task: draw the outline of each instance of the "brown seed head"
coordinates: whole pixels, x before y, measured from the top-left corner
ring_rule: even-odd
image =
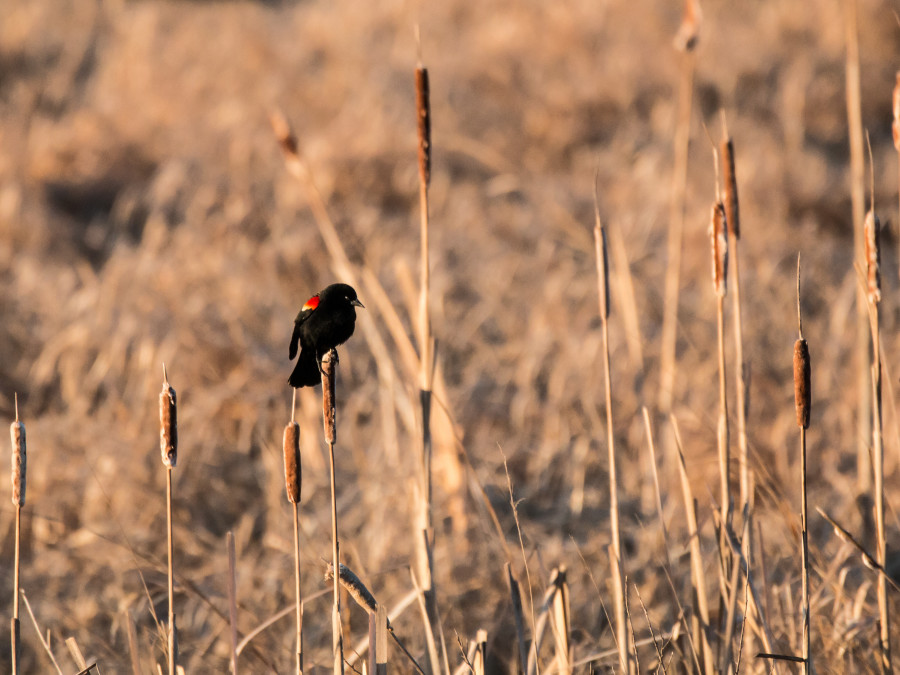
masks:
[[[419,65],[415,72],[416,103],[418,128],[418,158],[420,179],[426,187],[430,181],[431,157],[431,131],[429,78],[427,69]]]
[[[176,393],[165,378],[159,399],[160,407],[160,446],[162,462],[166,467],[175,468],[177,461],[177,410]]]
[[[736,239],[740,239],[739,205],[735,169],[733,142],[731,138],[725,138],[721,144],[721,152],[723,160],[724,204],[727,224],[729,231]]]
[[[325,439],[328,444],[334,444],[336,441],[335,406],[335,367],[337,359],[337,355],[336,351],[332,349],[321,360],[322,372],[323,400],[323,414]]]
[[[900,151],[900,71],[897,72],[896,79],[896,83],[893,92],[893,120],[892,125],[894,145],[897,150]]]
[[[699,36],[700,25],[702,20],[702,12],[698,0],[685,0],[682,22],[674,39],[674,47],[680,51],[689,52],[695,49]]]
[[[285,116],[279,109],[270,114],[270,122],[276,137],[284,152],[290,155],[296,155],[298,151],[298,145],[289,123]]]
[[[795,404],[798,426],[805,429],[809,427],[811,407],[811,373],[810,360],[807,341],[801,338],[795,341],[793,362],[795,397]]]
[[[865,222],[865,247],[866,265],[867,293],[869,302],[873,304],[879,303],[881,299],[880,258],[880,221],[871,208],[866,215]]]
[[[722,202],[717,202],[712,206],[709,231],[712,255],[712,274],[714,290],[717,296],[722,297],[726,296],[727,285],[728,247],[726,215]]]
[[[283,440],[283,449],[287,498],[293,504],[299,504],[301,499],[301,491],[302,479],[299,442],[300,436],[300,428],[298,423],[290,422],[285,426]]]
[[[24,424],[18,418],[10,426],[12,449],[11,465],[12,485],[12,504],[18,507],[25,506],[26,488],[26,433]]]

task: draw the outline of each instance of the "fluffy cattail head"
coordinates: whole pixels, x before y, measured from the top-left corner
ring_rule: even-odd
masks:
[[[300,433],[300,428],[298,423],[292,421],[286,425],[284,430],[283,447],[286,489],[288,500],[293,504],[299,504],[301,497],[301,488],[302,480],[299,443]]]
[[[162,462],[167,468],[175,468],[177,461],[177,414],[176,391],[169,385],[164,367],[164,383],[159,397],[160,411],[160,446]]]
[[[809,427],[811,406],[811,374],[810,359],[807,341],[801,338],[795,341],[793,363],[794,375],[795,403],[798,426],[805,429]]]
[[[892,125],[894,145],[897,150],[900,151],[900,72],[898,72],[896,76],[896,84],[893,93],[893,121]]]
[[[722,202],[717,202],[712,206],[709,232],[711,244],[712,258],[712,274],[714,290],[718,297],[724,297],[727,289],[728,242],[725,210]]]
[[[18,413],[16,419],[10,426],[12,449],[11,471],[12,479],[12,502],[14,506],[21,507],[25,506],[26,488],[26,433],[24,424],[18,418]]]
[[[723,164],[724,198],[725,215],[729,232],[733,234],[736,240],[740,238],[739,208],[737,186],[735,171],[734,153],[733,142],[731,138],[725,138],[721,144],[721,152]]]
[[[870,208],[865,219],[865,245],[867,292],[869,302],[876,305],[881,299],[880,258],[880,221]]]
[[[416,68],[415,75],[416,101],[418,129],[418,158],[420,181],[427,186],[430,180],[431,158],[431,130],[430,107],[430,95],[428,70],[420,65]]]
[[[325,439],[328,444],[334,444],[336,440],[335,407],[335,375],[337,356],[336,351],[332,349],[321,359],[322,375],[323,397],[323,414]]]

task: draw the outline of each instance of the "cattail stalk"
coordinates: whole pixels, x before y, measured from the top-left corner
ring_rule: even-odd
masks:
[[[336,481],[334,448],[336,440],[336,423],[335,393],[337,352],[333,349],[324,355],[321,361],[323,396],[323,415],[325,440],[329,447],[332,524],[332,563],[335,569],[339,569],[339,547],[336,500]],[[344,675],[342,628],[340,617],[341,612],[340,589],[339,581],[336,574],[333,584],[332,626],[333,632],[333,671],[335,675]]]
[[[431,412],[434,369],[434,341],[431,330],[430,304],[429,207],[428,193],[431,171],[431,132],[430,87],[428,70],[420,63],[415,70],[415,79],[420,207],[420,294],[419,298],[420,366],[420,399],[422,415],[421,457],[420,464],[421,477],[417,509],[416,540],[417,576],[422,589],[431,635],[439,638],[445,662],[446,650],[441,632],[433,573],[433,511]],[[436,673],[439,668],[440,660],[436,647],[431,649],[432,641],[428,641],[431,666]]]
[[[800,299],[800,259],[798,255],[797,286],[798,318],[798,330],[799,336],[794,346],[793,364],[796,414],[798,427],[800,431],[801,485],[801,531],[802,553],[802,639],[803,675],[811,673],[810,650],[809,550],[808,543],[807,459],[807,444],[806,433],[810,423],[811,403],[811,366],[807,341],[803,338]]]
[[[729,434],[727,399],[727,379],[725,363],[725,351],[724,302],[727,291],[728,237],[725,210],[722,202],[716,202],[712,208],[709,232],[711,241],[713,286],[717,301],[717,321],[719,384],[719,412],[717,438],[720,468],[720,487],[722,535],[730,523],[731,503],[729,479],[730,473]],[[724,538],[722,549],[724,555]]]
[[[166,469],[167,550],[168,592],[168,667],[169,675],[176,675],[177,661],[177,644],[176,617],[174,609],[174,547],[172,513],[172,487],[173,470],[177,463],[177,403],[175,390],[169,385],[165,366],[163,363],[164,380],[159,399],[160,413],[160,445],[162,461]]]
[[[300,566],[299,510],[301,495],[302,476],[300,458],[300,425],[293,420],[285,426],[283,437],[283,450],[287,499],[292,504],[295,567],[296,637],[296,675],[301,675],[303,671],[302,612]]]
[[[739,244],[740,238],[740,216],[733,140],[727,136],[722,140],[720,148],[722,159],[724,192],[723,201],[730,240],[733,284],[732,288],[736,376],[736,395],[739,467],[740,479],[740,505],[741,511],[751,501],[749,490],[749,471],[747,429],[747,398],[746,365],[743,354],[743,340]]]
[[[668,232],[664,311],[661,340],[659,407],[662,413],[666,414],[671,410],[675,375],[678,313],[686,188],[695,60],[695,50],[699,35],[701,12],[697,0],[685,0],[683,20],[675,41],[676,48],[682,51],[677,120],[674,138],[674,160]]]
[[[900,70],[896,75],[896,83],[893,92],[892,102],[893,112],[892,129],[894,146],[898,153],[898,184],[900,184]],[[900,198],[900,189],[898,189],[898,198]]]
[[[14,591],[13,604],[13,616],[11,620],[11,629],[12,673],[16,675],[20,672],[21,645],[19,611],[20,571],[21,529],[21,511],[25,504],[26,490],[26,467],[27,463],[26,442],[26,432],[24,423],[19,420],[17,400],[17,394],[15,400],[16,418],[10,427],[12,450],[11,458],[12,502],[15,507]]]
[[[595,222],[594,232],[596,264],[597,268],[599,307],[603,347],[604,373],[610,500],[610,523],[612,538],[612,555],[615,559],[613,589],[616,623],[616,636],[621,673],[632,673],[634,667],[629,646],[625,607],[625,580],[619,517],[616,458],[612,411],[612,401],[608,319],[610,311],[609,278],[608,259],[605,230],[600,220],[598,186],[595,178],[594,208]]]
[[[231,671],[232,675],[238,675],[238,654],[237,649],[238,641],[237,636],[238,632],[237,625],[237,594],[236,571],[236,554],[235,549],[234,536],[232,531],[228,531],[226,537],[226,544],[228,563],[228,591],[229,611]]]
[[[876,534],[876,561],[884,568],[886,560],[885,519],[884,512],[884,476],[882,384],[882,373],[880,353],[880,324],[879,305],[881,298],[880,257],[880,221],[870,208],[864,222],[864,248],[866,267],[866,295],[868,300],[872,346],[871,381],[872,395],[872,460],[874,471],[873,501],[875,506]],[[879,576],[877,590],[880,619],[880,656],[882,673],[892,673],[892,666],[890,635],[890,619],[887,594],[887,584],[883,576]]]
[[[846,99],[850,152],[850,185],[854,242],[854,261],[861,261],[864,255],[865,180],[864,141],[861,108],[860,63],[857,6],[857,0],[843,0],[846,43]],[[857,480],[860,493],[870,491],[872,478],[872,461],[870,457],[871,409],[871,386],[869,369],[870,357],[870,339],[865,291],[858,288],[856,301],[857,313],[856,322],[857,338],[855,347],[857,375]]]

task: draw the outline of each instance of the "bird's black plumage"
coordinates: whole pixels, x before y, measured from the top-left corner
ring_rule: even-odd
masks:
[[[329,286],[310,298],[301,309],[295,320],[288,356],[292,359],[297,355],[299,345],[299,358],[289,380],[289,384],[296,388],[315,385],[320,382],[320,360],[328,351],[345,342],[354,332],[356,316],[355,307],[365,307],[358,299],[356,291],[347,284],[337,283]]]

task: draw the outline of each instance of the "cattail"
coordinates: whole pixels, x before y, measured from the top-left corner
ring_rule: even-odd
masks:
[[[894,144],[896,149],[900,152],[900,71],[897,72],[896,79],[896,84],[893,93],[893,120],[892,127]]]
[[[682,22],[674,39],[674,47],[680,51],[690,52],[695,49],[699,36],[700,25],[702,18],[702,13],[698,0],[685,0]]]
[[[880,221],[871,208],[866,215],[864,227],[865,239],[866,274],[868,299],[870,303],[877,304],[881,299],[880,258]]]
[[[795,341],[793,363],[796,413],[798,426],[804,429],[809,427],[811,407],[811,373],[810,360],[807,341],[801,338]]]
[[[322,373],[323,399],[323,413],[325,440],[328,444],[333,445],[336,441],[335,416],[335,368],[336,352],[332,349],[321,359]]]
[[[18,507],[25,506],[26,490],[26,432],[24,424],[16,416],[16,420],[10,426],[12,449],[11,467],[12,481],[12,504]]]
[[[416,101],[419,145],[418,152],[418,160],[421,183],[427,186],[430,181],[431,157],[431,130],[429,81],[428,70],[420,65],[416,68],[415,75]]]
[[[297,141],[292,131],[289,123],[283,113],[279,111],[275,111],[270,116],[270,122],[276,137],[284,152],[289,155],[297,155],[298,151]]]
[[[283,440],[283,448],[287,497],[292,504],[300,504],[302,478],[299,447],[300,429],[299,424],[292,421],[285,426]]]
[[[726,288],[728,257],[727,227],[725,210],[722,202],[716,202],[712,208],[709,232],[712,252],[712,271],[714,289],[717,296],[722,297],[726,296]]]
[[[606,231],[600,224],[599,213],[595,205],[595,212],[596,224],[594,229],[595,251],[598,271],[598,275],[600,306],[600,310],[602,318],[608,318],[610,313],[609,270]]]
[[[721,143],[721,151],[723,163],[724,203],[727,226],[729,231],[736,239],[740,238],[739,206],[735,168],[733,142],[731,138],[725,138]]]
[[[177,461],[177,414],[176,391],[169,385],[164,367],[164,381],[162,390],[160,394],[160,446],[162,462],[167,468],[175,468]]]

